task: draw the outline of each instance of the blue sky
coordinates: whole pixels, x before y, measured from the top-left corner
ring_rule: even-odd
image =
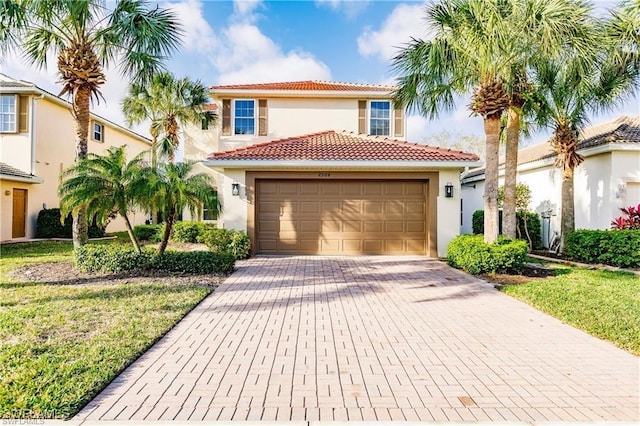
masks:
[[[287,1],[239,0],[235,1],[201,0],[159,1],[160,6],[173,9],[185,28],[183,49],[167,63],[168,68],[177,75],[202,80],[206,85],[313,79],[365,83],[393,83],[393,78],[389,65],[396,48],[409,41],[410,36],[425,37],[423,2],[403,1],[327,0]],[[470,116],[463,98],[455,112],[443,114],[434,122],[415,115],[407,119],[409,140],[429,143],[429,136],[445,130],[453,134],[482,136],[482,119]],[[54,93],[59,91],[55,69],[37,70],[25,64],[17,57],[9,57],[0,67],[1,71],[13,77],[31,81]],[[120,77],[116,70],[107,70],[107,83],[103,90],[106,101],[94,107],[94,111],[118,123],[123,123],[119,103],[129,82]],[[640,115],[640,101],[638,96],[611,113],[591,118],[594,124],[622,115]],[[540,142],[546,138],[546,132],[538,132],[524,144]],[[606,7],[611,2],[599,2],[598,7]],[[146,133],[143,127],[135,130]]]

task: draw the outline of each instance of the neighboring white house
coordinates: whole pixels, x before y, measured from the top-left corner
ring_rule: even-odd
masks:
[[[310,81],[220,86],[211,87],[214,108],[221,112],[218,126],[211,129],[187,128],[185,140],[185,158],[202,161],[216,179],[224,210],[217,223],[227,228],[246,230],[257,253],[363,254],[426,254],[432,256],[444,256],[448,241],[459,233],[460,209],[460,173],[464,168],[478,166],[478,158],[473,154],[405,142],[405,115],[403,110],[393,108],[391,97],[393,87],[385,86]],[[445,197],[445,187],[449,183],[452,197]]]
[[[575,219],[576,229],[609,229],[612,220],[620,215],[619,208],[640,204],[640,117],[621,117],[615,120],[588,128],[581,134],[578,151],[584,158],[584,162],[575,170],[574,183]],[[543,243],[553,231],[560,231],[561,182],[562,178],[561,170],[554,166],[556,156],[549,141],[543,143],[524,148],[519,151],[518,166],[518,182],[526,183],[530,187],[532,194],[530,209],[540,214],[543,218]],[[484,179],[484,169],[473,169],[464,175],[462,181],[463,217],[461,229],[462,233],[472,233],[471,218],[474,211],[483,209]],[[499,184],[503,184],[503,167]]]
[[[58,189],[60,172],[75,161],[75,133],[69,103],[29,82],[22,81],[0,74],[0,210],[1,216],[0,241],[35,237],[36,231],[35,227],[37,216],[41,209],[59,207]],[[92,113],[87,147],[90,153],[104,153],[109,147],[127,145],[127,153],[130,158],[150,148],[150,140]],[[123,221],[118,217],[108,225],[108,231],[125,230]],[[131,217],[133,224],[144,223],[145,215],[139,212]]]

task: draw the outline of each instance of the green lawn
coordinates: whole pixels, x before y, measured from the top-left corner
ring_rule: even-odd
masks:
[[[73,416],[118,374],[166,332],[210,292],[211,288],[191,286],[174,286],[150,282],[141,284],[118,284],[100,283],[85,285],[54,285],[38,283],[18,282],[9,278],[5,272],[22,265],[72,259],[71,243],[42,242],[0,246],[2,273],[0,281],[0,417],[28,417],[63,418]]]
[[[640,277],[629,273],[580,269],[562,266],[562,275],[520,285],[506,286],[504,292],[529,304],[559,319],[598,337],[611,341],[616,345],[636,355],[640,355]]]

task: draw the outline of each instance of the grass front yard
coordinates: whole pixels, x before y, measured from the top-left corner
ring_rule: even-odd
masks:
[[[40,242],[0,246],[0,264],[2,275],[0,281],[0,418],[66,418],[75,414],[126,367],[171,328],[179,320],[213,290],[212,286],[194,285],[192,281],[178,286],[166,279],[146,278],[106,280],[103,275],[70,284],[63,280],[52,282],[37,282],[11,275],[16,268],[46,262],[70,261],[72,257],[72,243],[60,242]]]
[[[534,280],[525,284],[507,286],[503,288],[504,292],[533,306],[561,320],[600,338],[610,341],[619,347],[640,356],[640,277],[631,273],[594,270],[561,266],[557,276]]]

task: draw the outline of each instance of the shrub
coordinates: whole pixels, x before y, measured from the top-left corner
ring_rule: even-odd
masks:
[[[233,271],[236,259],[233,254],[227,252],[219,253],[214,253],[210,251],[194,251],[188,252],[168,251],[160,256],[155,256],[151,265],[153,269],[171,272],[176,272],[196,274],[217,273],[229,274]]]
[[[522,240],[513,240],[501,239],[497,242],[493,244],[486,244],[481,235],[462,235],[453,239],[449,244],[447,250],[447,260],[448,264],[472,274],[491,273],[520,273],[524,267],[525,262],[528,250],[528,246],[526,242]]]
[[[228,252],[233,254],[236,259],[244,259],[249,256],[251,248],[250,240],[245,232],[225,229],[221,228],[209,229],[204,235],[203,241],[213,253],[219,253]]]
[[[531,247],[534,249],[542,249],[541,226],[541,221],[539,215],[533,212],[517,212],[517,237],[520,239],[528,240],[525,230],[525,216],[527,220],[526,228],[531,239]],[[472,226],[473,234],[484,234],[484,210],[478,210],[473,213],[472,220]],[[502,211],[499,211],[499,232],[502,233]]]
[[[152,251],[145,251],[138,253],[132,246],[120,244],[110,244],[94,245],[88,244],[74,250],[76,267],[81,270],[87,272],[120,272],[147,268],[150,264],[154,255]]]
[[[39,238],[72,238],[72,216],[70,213],[65,219],[64,224],[61,223],[61,216],[59,208],[53,208],[49,209],[44,209],[39,212],[36,224],[36,236]],[[92,222],[88,227],[88,234],[89,238],[99,238],[104,237],[106,226],[97,226],[95,215]]]
[[[542,249],[542,225],[540,217],[537,213],[531,212],[517,212],[517,238],[529,241],[530,238],[530,245],[532,249],[537,250]],[[525,219],[526,221],[526,228],[525,225]]]
[[[215,229],[215,225],[201,222],[182,221],[175,224],[172,230],[172,235],[171,239],[174,241],[188,243],[193,243],[202,242],[205,233],[211,229]]]
[[[227,274],[232,272],[235,264],[235,256],[229,252],[219,253],[213,253],[209,251],[178,252],[174,251],[166,252],[161,256],[150,250],[146,250],[141,253],[136,252],[132,246],[117,244],[109,244],[95,245],[89,244],[76,249],[74,253],[77,268],[86,272],[110,272],[114,273],[127,271],[148,269],[160,271],[188,273],[192,274],[219,273]]]
[[[640,204],[637,206],[632,206],[625,208],[620,208],[620,211],[624,214],[611,222],[612,228],[616,230],[635,229],[640,229]]]
[[[615,230],[611,231],[597,230],[578,230],[568,235],[565,250],[567,255],[576,260],[587,263],[601,263],[621,267],[640,267],[640,230]]]
[[[150,241],[155,242],[159,241],[161,237],[161,232],[164,226],[157,224],[152,224],[148,225],[138,225],[133,228],[134,236],[140,241]]]

